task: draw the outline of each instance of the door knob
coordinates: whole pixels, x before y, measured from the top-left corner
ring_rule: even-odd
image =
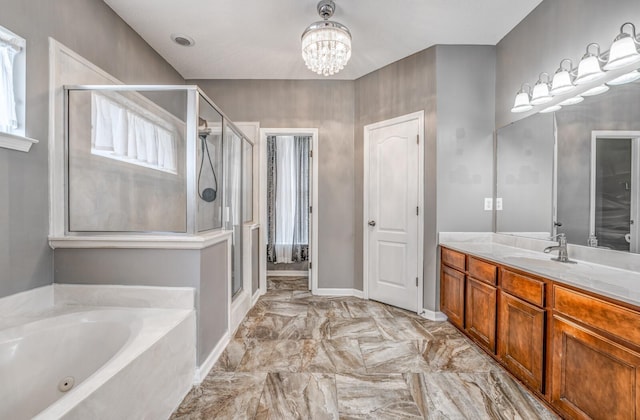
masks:
[[[376,222],[373,220],[372,220],[368,222],[368,225],[374,227],[372,226],[376,226]]]

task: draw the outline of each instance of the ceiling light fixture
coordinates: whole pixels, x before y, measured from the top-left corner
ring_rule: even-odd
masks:
[[[518,92],[516,96],[513,108],[512,107],[511,112],[515,113],[519,113],[528,111],[532,109],[533,107],[530,102],[530,95],[529,93],[531,89],[529,84],[525,83]]]
[[[351,56],[351,34],[347,27],[337,22],[329,21],[335,10],[335,3],[331,0],[321,0],[317,5],[318,14],[324,19],[310,25],[304,32],[301,39],[302,49],[302,56],[308,68],[318,74],[329,76],[337,73],[344,68]]]
[[[584,99],[582,96],[576,96],[565,100],[559,103],[558,105],[563,106],[567,106],[577,104],[585,100]]]
[[[640,62],[640,54],[638,51],[638,45],[640,45],[636,37],[635,24],[628,22],[622,25],[620,29],[620,33],[615,39],[610,49],[608,62],[604,67],[605,70],[614,70],[636,62]],[[625,27],[631,27],[631,33],[624,32]]]
[[[540,113],[549,113],[557,111],[561,109],[563,107],[559,105],[553,105],[551,106],[546,108],[540,111]]]
[[[554,75],[552,82],[552,86],[550,92],[553,95],[558,95],[566,93],[574,89],[575,85],[573,84],[571,72],[573,63],[571,59],[564,59],[560,62],[560,66]],[[566,63],[570,63],[568,69],[562,66]]]
[[[622,85],[624,84],[633,82],[639,79],[640,79],[640,73],[637,69],[633,71],[625,74],[607,82],[605,83],[611,86],[615,86]]]
[[[604,85],[597,86],[586,91],[581,93],[580,95],[589,97],[590,96],[595,96],[606,92],[610,89],[609,88],[606,84],[602,84]]]
[[[544,72],[539,75],[539,78],[535,85],[533,89],[530,103],[534,106],[544,104],[549,102],[553,99],[550,93],[549,88],[549,73]]]
[[[599,95],[609,90],[611,86],[615,86],[640,80],[640,70],[637,66],[640,61],[640,36],[636,35],[636,26],[630,22],[626,22],[620,27],[620,31],[611,45],[610,49],[601,53],[600,45],[596,43],[591,43],[587,45],[585,53],[575,68],[571,59],[563,59],[552,78],[545,72],[541,73],[533,89],[525,83],[516,95],[515,102],[511,112],[517,113],[529,111],[539,105],[551,104],[536,110],[540,112],[552,112],[556,105],[562,106],[576,104],[584,101],[583,97]],[[554,101],[555,95],[561,97]],[[574,89],[578,92],[571,94]]]
[[[578,66],[578,73],[575,80],[575,84],[578,85],[589,83],[603,78],[606,74],[601,67],[600,60],[600,46],[596,43],[592,43],[587,46],[585,55],[582,58]],[[590,51],[590,47],[595,47],[595,52]]]

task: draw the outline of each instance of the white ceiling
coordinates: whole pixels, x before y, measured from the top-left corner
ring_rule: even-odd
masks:
[[[316,10],[317,0],[105,0],[105,2],[187,79],[322,79],[306,68],[300,54],[300,36],[308,25],[320,19]],[[352,80],[407,56],[436,44],[468,44],[495,45],[532,10],[543,0],[336,0],[336,11],[332,19],[346,25],[352,33],[352,58],[343,71],[330,78]],[[191,47],[180,47],[169,38],[172,33],[186,34],[194,39],[196,44]]]

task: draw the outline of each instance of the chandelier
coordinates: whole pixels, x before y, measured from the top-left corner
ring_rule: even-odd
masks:
[[[309,25],[302,35],[302,55],[306,65],[309,69],[318,74],[326,76],[334,75],[344,68],[351,56],[351,34],[347,27],[337,22],[327,20],[333,15],[335,8],[335,3],[331,0],[321,0],[317,6],[318,14],[324,19]]]

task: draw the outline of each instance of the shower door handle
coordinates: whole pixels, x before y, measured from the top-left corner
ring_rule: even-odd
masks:
[[[373,220],[372,220],[368,222],[368,225],[373,227],[376,226],[376,222]]]

